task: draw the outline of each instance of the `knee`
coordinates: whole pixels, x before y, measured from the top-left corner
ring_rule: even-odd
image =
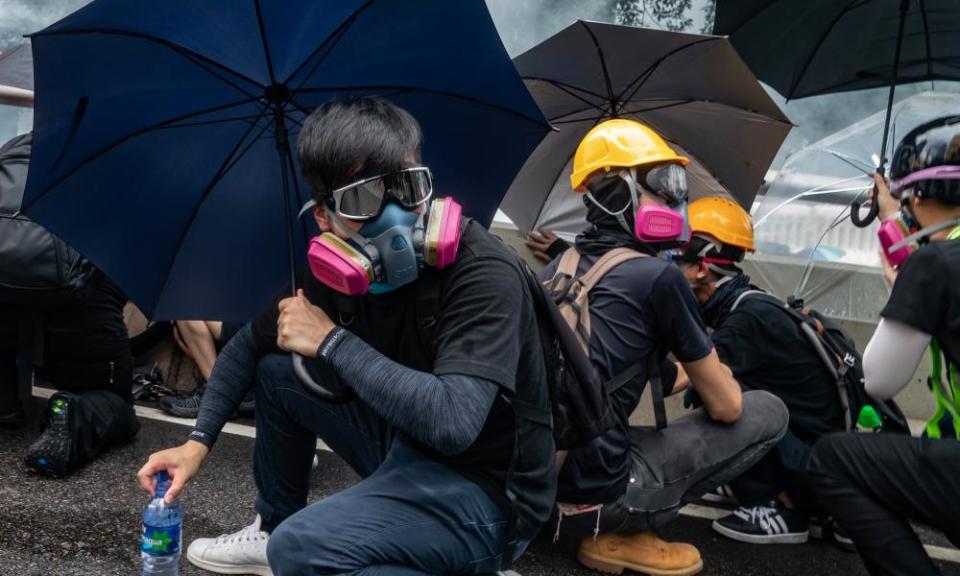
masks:
[[[348,566],[343,557],[343,550],[338,550],[335,544],[338,538],[337,534],[321,522],[317,522],[315,517],[311,523],[294,514],[272,531],[267,547],[267,557],[274,576],[303,576],[309,574],[338,574],[351,571],[357,567]]]
[[[756,390],[743,393],[743,414],[741,419],[757,430],[757,435],[764,440],[778,441],[783,437],[787,430],[789,422],[789,411],[785,404],[777,396],[765,391]]]
[[[276,354],[271,354],[261,358],[257,365],[256,377],[255,381],[254,390],[257,397],[263,396],[276,389],[279,384],[289,379],[292,374],[292,366],[290,357],[288,355]]]
[[[848,434],[841,433],[829,435],[820,439],[813,448],[808,465],[808,473],[818,483],[823,479],[837,474],[843,459],[841,455],[844,449],[844,445],[849,441]]]
[[[300,542],[296,532],[287,528],[282,524],[271,533],[267,548],[267,555],[269,564],[275,576],[300,575],[309,573],[303,544]]]

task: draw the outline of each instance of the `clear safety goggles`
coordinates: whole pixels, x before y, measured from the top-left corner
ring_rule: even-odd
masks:
[[[426,202],[431,197],[433,189],[432,175],[428,167],[414,167],[361,180],[335,190],[331,193],[336,213],[343,218],[356,221],[367,220],[378,216],[389,198],[396,199],[404,208],[412,209]]]
[[[656,194],[666,201],[669,205],[674,206],[683,202],[687,199],[688,191],[686,172],[683,166],[673,163],[669,163],[653,167],[644,174],[639,176],[642,184],[650,191]]]

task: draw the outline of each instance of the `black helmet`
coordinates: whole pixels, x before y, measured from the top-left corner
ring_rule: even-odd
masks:
[[[960,166],[960,114],[936,119],[919,126],[907,134],[898,145],[891,163],[890,177],[894,182],[894,188],[911,189],[914,196],[925,198],[933,198],[949,204],[960,204],[960,179],[917,179],[911,178],[898,187],[896,183],[919,171],[941,166]],[[898,190],[891,190],[897,195]]]

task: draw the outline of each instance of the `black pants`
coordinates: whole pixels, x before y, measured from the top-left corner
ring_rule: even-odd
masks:
[[[74,415],[71,419],[75,443],[74,465],[85,463],[109,446],[128,439],[137,433],[139,426],[132,405],[131,385],[133,360],[123,319],[124,297],[104,277],[96,276],[81,297],[68,304],[41,312],[20,306],[0,306],[0,411],[16,403],[18,348],[22,330],[31,329],[40,332],[32,336],[38,343],[43,356],[30,360],[41,365],[39,376],[73,399]]]
[[[897,435],[838,434],[823,438],[815,447],[808,469],[821,501],[855,543],[869,573],[874,576],[886,575],[909,576],[940,575],[939,571],[923,549],[920,541],[908,522],[914,521],[943,530],[954,545],[960,545],[960,442],[953,440],[938,440]]]
[[[780,492],[785,492],[792,500],[796,508],[808,514],[818,514],[820,510],[813,488],[806,471],[812,449],[811,445],[798,438],[789,430],[775,447],[750,469],[730,484],[732,489],[740,505],[749,507],[766,504],[777,499]]]

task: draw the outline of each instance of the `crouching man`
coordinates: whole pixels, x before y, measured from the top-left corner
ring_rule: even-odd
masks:
[[[310,242],[308,272],[298,296],[284,299],[234,336],[217,360],[191,438],[181,446],[153,454],[137,476],[146,490],[154,490],[154,473],[165,468],[173,478],[168,498],[176,498],[200,467],[226,421],[251,386],[255,392],[257,432],[254,469],[258,493],[255,523],[232,535],[193,541],[186,555],[193,564],[213,572],[290,575],[327,574],[378,574],[493,573],[518,556],[547,519],[555,497],[554,446],[549,421],[550,408],[543,359],[532,300],[514,256],[477,223],[459,218],[459,207],[449,199],[433,199],[430,171],[419,164],[420,127],[410,114],[383,100],[362,98],[322,105],[305,122],[298,143],[300,166],[317,202],[312,213],[323,234]],[[309,480],[317,436],[365,479],[350,489],[307,506]],[[280,352],[295,352],[306,358],[306,370],[322,387],[349,395],[349,402],[330,403],[309,392],[292,370],[291,356]],[[513,408],[519,404],[546,418],[517,417]]]

